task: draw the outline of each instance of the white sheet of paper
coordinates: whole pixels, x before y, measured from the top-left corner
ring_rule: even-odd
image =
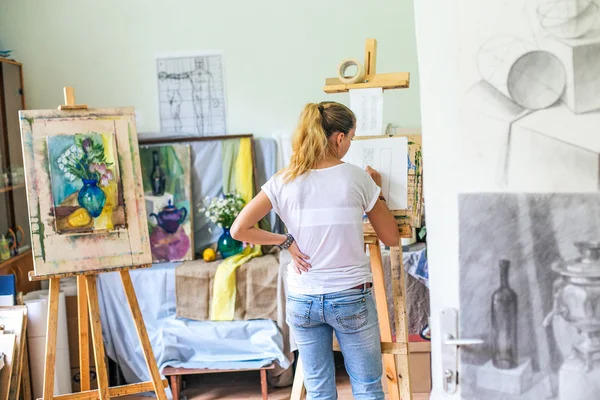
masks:
[[[350,108],[355,114],[357,120],[355,136],[368,136],[383,135],[383,88],[367,88],[365,89],[353,89],[349,90],[350,102]]]
[[[378,171],[382,177],[382,195],[386,198],[388,205],[391,210],[402,210],[407,208],[408,160],[408,139],[405,137],[395,137],[393,138],[384,138],[362,139],[353,141],[348,152],[344,158],[343,161],[356,165],[364,169],[369,166]]]
[[[14,296],[12,295],[0,295],[0,306],[13,306],[15,305],[14,300]]]

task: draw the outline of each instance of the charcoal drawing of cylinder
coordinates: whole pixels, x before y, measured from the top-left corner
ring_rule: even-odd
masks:
[[[492,343],[493,348],[492,361],[494,366],[499,369],[510,369],[515,368],[518,364],[518,351],[517,347],[518,343],[517,329],[518,313],[518,304],[517,295],[511,288],[509,284],[509,277],[510,261],[506,260],[500,260],[499,264],[500,272],[500,287],[493,293],[491,301]]]

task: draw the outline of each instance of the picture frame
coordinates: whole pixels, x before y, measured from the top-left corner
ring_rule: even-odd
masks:
[[[41,276],[138,266],[152,263],[145,207],[134,108],[101,108],[69,111],[49,110],[23,110],[19,111],[24,160],[35,276]]]

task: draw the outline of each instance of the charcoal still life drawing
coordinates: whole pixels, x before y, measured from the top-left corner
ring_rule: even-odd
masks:
[[[470,193],[459,195],[460,330],[471,337],[482,339],[485,344],[461,348],[461,384],[463,399],[510,400],[541,399],[570,400],[599,399],[600,393],[600,194],[591,193],[563,194]]]
[[[512,191],[561,191],[598,190],[600,171],[598,160],[600,153],[600,139],[596,133],[600,121],[600,8],[594,0],[518,0],[507,2],[483,2],[476,0],[467,0],[459,3],[461,8],[460,38],[461,50],[459,58],[461,78],[461,135],[465,151],[464,166],[473,175],[465,189],[478,190],[499,187]]]

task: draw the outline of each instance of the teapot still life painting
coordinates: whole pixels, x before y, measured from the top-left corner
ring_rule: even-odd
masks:
[[[148,227],[150,234],[150,241],[153,263],[193,260],[194,256],[193,222],[191,213],[192,193],[191,168],[191,153],[189,145],[178,145],[162,144],[150,146],[141,146],[140,152],[146,207],[148,218]]]
[[[133,108],[106,108],[71,111],[55,110],[25,110],[19,112],[24,161],[35,276],[42,276],[147,265],[151,263],[150,241],[145,217],[146,213],[134,112]]]

